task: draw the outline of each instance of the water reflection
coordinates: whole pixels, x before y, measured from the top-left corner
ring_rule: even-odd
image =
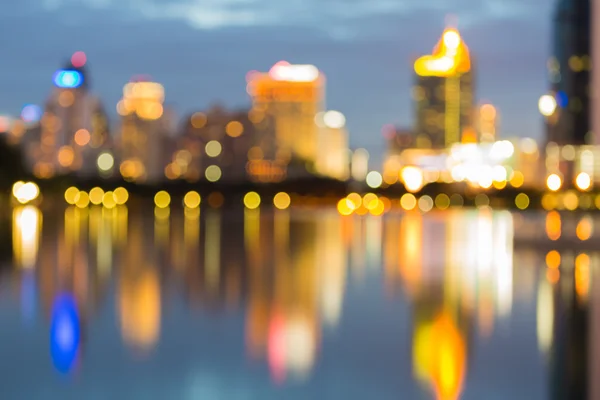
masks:
[[[215,316],[233,321],[220,333],[215,346],[228,349],[242,348],[248,373],[264,368],[273,387],[310,387],[332,368],[344,371],[351,366],[334,362],[352,358],[351,354],[383,349],[379,356],[396,367],[377,372],[383,398],[396,398],[406,390],[410,399],[425,396],[436,399],[485,398],[480,386],[499,377],[499,372],[477,373],[494,351],[514,353],[514,369],[522,360],[520,340],[530,333],[536,346],[526,369],[540,370],[540,386],[527,389],[528,398],[584,399],[587,394],[587,364],[594,365],[587,352],[596,344],[587,342],[591,307],[600,308],[593,289],[599,254],[593,252],[513,250],[518,221],[507,211],[478,210],[423,213],[416,211],[378,216],[340,217],[335,209],[307,210],[163,208],[129,210],[125,207],[80,209],[76,207],[43,213],[32,205],[15,209],[12,219],[12,246],[14,266],[8,277],[19,282],[20,308],[27,321],[36,320],[39,301],[50,333],[51,359],[56,369],[64,374],[87,364],[82,350],[89,334],[98,353],[108,339],[119,335],[106,327],[115,325],[130,359],[146,363],[161,358],[160,343],[173,341],[173,331],[209,330]],[[542,234],[555,241],[568,234],[588,240],[595,220],[589,216],[568,221],[556,213],[538,215]],[[357,363],[356,384],[380,367],[372,363]],[[395,386],[404,365],[410,370],[403,387]],[[403,352],[397,347],[404,339],[409,346]],[[181,343],[181,348],[194,347],[193,343]]]

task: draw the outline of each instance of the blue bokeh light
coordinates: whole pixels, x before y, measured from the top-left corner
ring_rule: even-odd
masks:
[[[55,367],[58,371],[65,374],[71,371],[76,361],[80,342],[80,329],[78,312],[75,300],[72,295],[67,294],[63,294],[56,299],[53,308],[50,335],[50,348],[52,360]]]
[[[24,106],[21,112],[21,118],[24,122],[31,123],[37,122],[41,119],[42,113],[42,111],[40,107],[36,105],[32,104],[29,104]]]
[[[555,96],[558,107],[563,108],[567,107],[568,103],[568,98],[567,94],[563,91],[558,91]]]
[[[57,87],[64,88],[77,88],[81,86],[83,82],[83,75],[79,71],[71,70],[60,70],[55,73],[54,78],[54,83]]]

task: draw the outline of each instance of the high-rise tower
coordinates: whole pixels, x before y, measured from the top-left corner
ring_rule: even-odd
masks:
[[[591,0],[559,0],[554,14],[554,26],[553,55],[548,62],[549,77],[552,92],[556,98],[557,107],[553,115],[548,117],[548,141],[557,143],[561,145],[572,144],[586,144],[592,142],[591,127],[590,101],[592,88],[590,84],[592,62],[590,54],[591,50],[590,40],[591,34]]]
[[[311,167],[316,163],[319,128],[314,120],[318,113],[324,111],[325,83],[324,75],[313,65],[292,65],[284,61],[274,65],[268,73],[261,73],[253,72],[248,75],[248,91],[253,101],[253,112],[264,115],[266,120],[272,125],[270,129],[275,134],[275,159],[287,162],[292,159],[305,162]]]
[[[473,103],[474,99],[473,70],[469,50],[456,29],[447,27],[432,54],[424,56],[416,60],[414,67],[417,77],[413,93],[416,107],[416,148],[443,148],[462,141],[465,136],[472,136]]]

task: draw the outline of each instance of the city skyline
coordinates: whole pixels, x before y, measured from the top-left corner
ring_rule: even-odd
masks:
[[[0,20],[16,39],[5,46],[6,60],[0,68],[5,95],[0,97],[0,111],[14,115],[27,103],[41,104],[52,86],[51,75],[76,50],[87,52],[93,92],[101,97],[113,121],[122,86],[132,75],[147,73],[166,87],[166,103],[174,105],[179,117],[219,101],[227,107],[248,107],[251,101],[245,92],[244,75],[251,70],[265,70],[279,60],[285,59],[293,63],[311,63],[323,71],[328,80],[328,109],[337,109],[347,115],[351,147],[366,147],[372,152],[381,153],[385,145],[380,133],[382,126],[391,123],[404,127],[414,125],[410,91],[412,84],[412,63],[417,56],[431,50],[446,22],[446,14],[455,13],[459,27],[479,66],[477,101],[493,103],[500,112],[500,136],[532,136],[539,139],[543,136],[543,122],[536,109],[539,96],[547,92],[545,64],[550,54],[550,14],[554,4],[537,0],[516,7],[505,2],[474,3],[466,1],[441,7],[429,2],[382,9],[384,2],[359,3],[357,9],[363,9],[363,16],[347,15],[330,4],[315,14],[310,22],[291,12],[288,26],[278,26],[268,21],[253,20],[257,9],[248,8],[244,22],[223,11],[229,2],[219,6],[223,24],[217,27],[190,25],[182,15],[184,4],[162,3],[167,18],[158,18],[142,4],[135,12],[108,3],[92,12],[89,3],[75,7],[59,4],[53,11],[33,2],[11,7]],[[269,6],[269,17],[286,12],[280,6],[263,1],[255,3]],[[44,25],[44,37],[32,42],[26,38]],[[327,16],[329,22],[325,28],[316,28],[313,23]],[[517,44],[506,36],[508,31],[523,38]],[[407,42],[404,38],[409,34],[420,39]],[[7,79],[20,74],[24,79]],[[212,21],[221,18],[213,13]]]

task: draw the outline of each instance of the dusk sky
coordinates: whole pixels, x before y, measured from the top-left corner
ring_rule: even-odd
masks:
[[[414,77],[412,59],[431,51],[444,29],[447,15],[456,15],[461,33],[476,61],[477,101],[490,101],[498,107],[501,118],[500,135],[541,137],[542,121],[537,109],[537,100],[547,89],[545,66],[550,48],[552,0],[15,0],[4,3],[0,18],[1,56],[0,69],[0,113],[18,114],[25,103],[43,103],[51,88],[52,74],[78,49],[87,53],[92,90],[101,97],[116,122],[115,106],[124,85],[133,75],[146,74],[165,85],[167,102],[181,115],[204,108],[216,102],[232,108],[249,106],[244,75],[250,70],[267,71],[272,64],[282,59],[293,63],[314,64],[327,75],[327,107],[346,113],[352,147],[365,146],[374,153],[383,149],[381,126],[390,123],[412,128],[413,118],[410,90]]]

